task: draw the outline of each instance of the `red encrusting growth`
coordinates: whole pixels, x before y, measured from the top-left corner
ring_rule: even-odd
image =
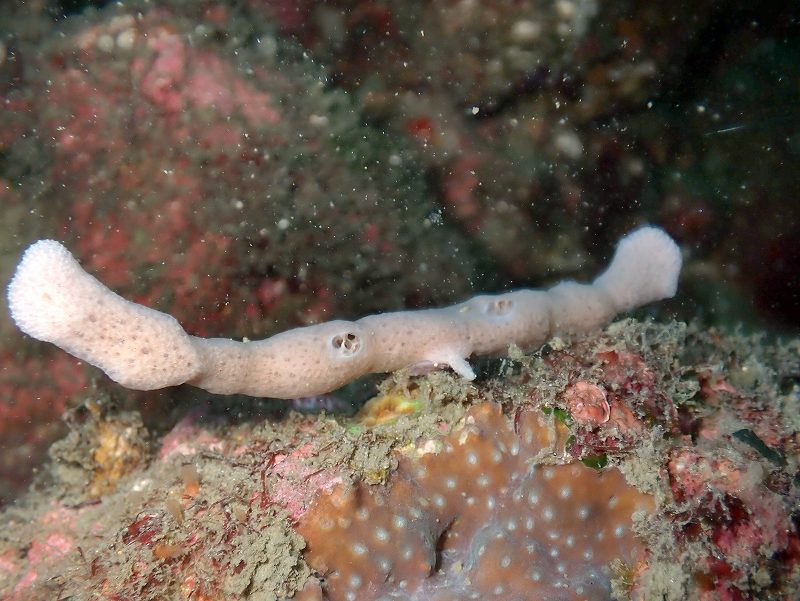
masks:
[[[616,468],[599,472],[579,464],[558,465],[559,458],[564,457],[552,418],[531,409],[510,420],[495,403],[481,403],[470,410],[463,424],[446,437],[424,440],[400,455],[398,468],[388,487],[374,488],[360,484],[322,495],[298,527],[308,544],[305,560],[324,577],[324,598],[334,601],[365,601],[388,598],[413,600],[550,598],[569,599],[599,598],[610,594],[609,562],[618,559],[632,567],[643,552],[632,530],[631,514],[654,509],[652,498],[630,486]]]

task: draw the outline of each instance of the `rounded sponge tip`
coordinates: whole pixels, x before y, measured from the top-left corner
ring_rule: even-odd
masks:
[[[661,229],[653,226],[643,226],[620,240],[611,263],[605,272],[595,279],[593,284],[606,292],[612,299],[618,311],[626,311],[653,301],[669,298],[675,295],[682,263],[681,251],[669,235]]]
[[[98,367],[117,382],[130,388],[146,390],[179,384],[194,376],[201,368],[200,358],[189,337],[173,317],[123,299],[86,272],[64,246],[54,240],[40,240],[27,249],[8,287],[9,310],[14,321],[21,330],[34,338],[55,344],[73,355]]]
[[[83,271],[69,251],[58,242],[48,239],[37,241],[26,250],[8,287],[9,310],[14,321],[22,331],[37,339],[51,341],[59,338],[70,330],[76,318],[76,308],[72,292],[75,279],[83,277]]]

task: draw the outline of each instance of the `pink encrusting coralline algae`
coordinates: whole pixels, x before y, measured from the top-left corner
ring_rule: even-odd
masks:
[[[308,545],[305,559],[326,579],[323,599],[334,601],[453,601],[470,599],[516,601],[535,599],[599,599],[611,596],[609,563],[615,560],[633,570],[643,550],[632,530],[632,515],[654,509],[652,498],[629,485],[617,469],[598,471],[578,463],[561,465],[564,437],[553,417],[532,409],[507,418],[496,403],[483,403],[470,409],[462,425],[445,438],[424,440],[405,450],[389,487],[378,488],[359,485],[339,489],[321,498],[298,526]]]

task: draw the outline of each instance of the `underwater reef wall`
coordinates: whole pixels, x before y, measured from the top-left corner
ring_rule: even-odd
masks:
[[[790,4],[768,12],[741,1],[723,4],[706,0],[679,7],[632,2],[545,1],[448,3],[300,2],[188,2],[176,0],[103,3],[44,1],[0,3],[0,185],[0,275],[9,278],[22,248],[37,238],[61,239],[104,281],[127,298],[172,313],[195,334],[257,338],[338,315],[352,318],[366,313],[447,304],[481,290],[494,291],[593,275],[620,234],[643,222],[658,222],[692,254],[684,274],[684,302],[669,307],[688,320],[702,303],[705,321],[758,323],[765,314],[796,322],[798,230],[796,152],[782,125],[794,118],[796,80],[786,77],[798,55]],[[13,449],[0,458],[0,498],[27,485],[19,466],[40,456],[53,435],[53,421],[96,372],[71,359],[25,344],[5,317],[0,320],[0,386],[13,401],[5,416],[30,428],[4,428]],[[126,398],[161,407],[163,396],[139,393]]]
[[[447,303],[484,288],[526,285],[591,274],[619,235],[637,223],[658,221],[686,248],[692,248],[681,303],[669,307],[689,317],[724,323],[759,322],[752,305],[797,327],[798,186],[796,140],[785,134],[795,117],[797,48],[791,2],[770,12],[743,1],[685,4],[512,1],[452,3],[296,2],[117,2],[62,19],[63,2],[0,3],[0,178],[2,275],[9,277],[23,247],[38,238],[62,238],[106,283],[133,300],[171,313],[196,334],[259,337],[329,318]],[[104,596],[111,599],[220,599],[341,598],[353,593],[403,595],[495,592],[497,570],[514,570],[508,586],[533,586],[535,576],[503,556],[461,563],[459,553],[479,551],[482,542],[459,499],[425,509],[412,532],[441,539],[413,541],[412,558],[425,557],[408,578],[403,556],[390,558],[390,580],[374,578],[382,563],[348,572],[317,539],[327,513],[340,526],[370,511],[378,521],[398,514],[394,486],[438,487],[413,471],[421,463],[436,471],[449,441],[459,453],[495,434],[514,444],[508,424],[525,427],[544,419],[546,432],[564,432],[564,449],[548,465],[558,474],[594,469],[626,496],[652,496],[650,520],[632,519],[618,552],[599,568],[580,557],[547,583],[568,597],[591,569],[598,575],[591,592],[644,599],[792,599],[798,588],[798,344],[719,334],[704,327],[614,325],[603,335],[552,341],[540,352],[505,364],[479,362],[471,385],[439,372],[420,379],[396,376],[358,419],[302,415],[245,423],[242,401],[217,409],[182,391],[130,397],[94,378],[94,369],[22,339],[5,316],[0,321],[0,503],[26,487],[65,414],[70,434],[53,447],[31,493],[1,511],[0,597],[17,600]],[[532,483],[547,467],[507,456],[490,479],[498,494],[466,488],[475,500],[509,499],[502,483]],[[566,527],[544,532],[544,542],[506,524],[499,548],[571,555]],[[183,419],[166,435],[153,425],[180,402]],[[379,549],[392,521],[372,530],[369,550]],[[486,579],[470,590],[462,577],[486,565]],[[462,517],[443,530],[435,518]],[[593,515],[619,517],[606,504]],[[469,473],[469,457],[453,463]]]

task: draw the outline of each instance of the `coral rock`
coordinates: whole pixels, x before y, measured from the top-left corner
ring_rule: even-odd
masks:
[[[563,395],[565,403],[572,418],[579,422],[594,425],[609,422],[610,408],[607,398],[607,393],[601,386],[584,381],[579,381],[566,388]]]

